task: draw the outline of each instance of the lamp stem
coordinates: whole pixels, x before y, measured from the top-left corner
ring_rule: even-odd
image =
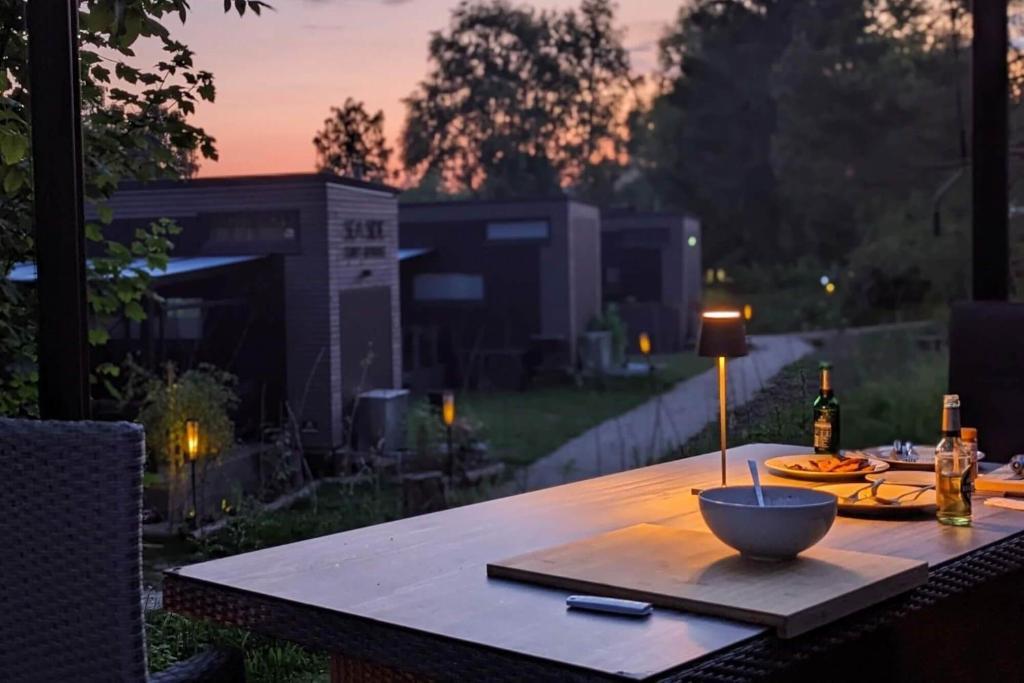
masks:
[[[726,460],[727,438],[727,412],[726,408],[727,402],[726,381],[727,383],[726,364],[726,357],[720,356],[718,360],[719,393],[720,423],[721,470],[722,478],[722,485],[726,486]]]

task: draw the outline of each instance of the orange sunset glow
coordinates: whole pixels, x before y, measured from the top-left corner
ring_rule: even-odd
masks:
[[[384,110],[386,133],[394,145],[404,124],[405,110],[402,101],[427,73],[427,46],[430,32],[447,26],[449,13],[458,0],[284,0],[271,3],[276,9],[261,16],[225,14],[221,2],[196,2],[185,26],[170,18],[166,23],[174,36],[195,51],[196,66],[214,73],[217,93],[215,103],[199,103],[194,121],[216,137],[220,161],[201,163],[200,176],[308,171],[314,168],[313,136],[332,106],[342,103],[347,96],[364,101],[368,110]],[[656,67],[658,37],[680,8],[679,0],[633,0],[619,3],[617,15],[636,74],[647,74]],[[575,0],[547,0],[530,3],[539,9],[562,9],[579,5]],[[140,62],[160,59],[154,45],[138,45]]]

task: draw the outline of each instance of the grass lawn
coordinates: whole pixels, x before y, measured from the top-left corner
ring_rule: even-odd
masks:
[[[689,352],[652,357],[658,367],[653,382],[650,377],[608,378],[600,384],[588,384],[582,387],[571,385],[540,387],[524,392],[486,392],[470,393],[459,397],[459,412],[483,424],[484,439],[499,458],[512,465],[526,465],[553,451],[567,441],[606,420],[626,412],[679,382],[711,368],[714,361]]]
[[[817,365],[823,359],[833,363],[834,387],[841,406],[841,444],[843,448],[862,448],[890,443],[897,438],[928,445],[938,440],[942,397],[947,385],[948,350],[922,350],[915,344],[921,330],[839,336],[811,355],[787,367],[757,396],[730,417],[730,446],[759,442],[785,443],[809,446],[811,442],[811,404],[818,390]],[[710,424],[683,447],[684,456],[713,451],[718,447],[717,424]]]

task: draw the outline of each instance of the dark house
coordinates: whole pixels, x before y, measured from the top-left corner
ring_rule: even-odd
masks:
[[[571,366],[575,362],[577,339],[601,305],[600,260],[600,218],[598,208],[566,197],[532,201],[480,201],[401,204],[399,208],[400,241],[403,254],[401,281],[406,382],[417,389],[444,384],[516,387],[539,365]]]
[[[280,420],[286,402],[303,426],[307,445],[327,449],[343,443],[344,414],[359,391],[400,386],[401,368],[396,191],[388,187],[325,174],[216,178],[124,185],[109,202],[115,217],[105,236],[124,242],[136,228],[162,218],[172,219],[181,227],[167,272],[156,272],[155,287],[164,302],[151,304],[150,317],[140,326],[111,320],[112,345],[136,350],[153,366],[170,359],[185,369],[207,361],[238,375],[243,403],[238,422],[243,433]]]
[[[623,209],[612,209],[602,212],[602,279],[604,302],[615,302],[628,326],[631,348],[636,349],[638,332],[649,332],[654,352],[679,351],[696,337],[701,295],[701,228],[698,219],[687,215],[674,213],[637,212]]]

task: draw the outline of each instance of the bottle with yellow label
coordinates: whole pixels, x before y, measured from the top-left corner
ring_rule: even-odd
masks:
[[[940,523],[955,526],[967,526],[971,525],[973,480],[972,475],[972,459],[969,451],[964,448],[960,436],[960,400],[957,394],[944,395],[942,419],[942,437],[935,449],[935,459],[937,518]]]
[[[816,454],[838,454],[840,447],[840,408],[838,400],[833,392],[831,378],[831,365],[823,361],[820,365],[820,391],[813,403],[813,446]]]

